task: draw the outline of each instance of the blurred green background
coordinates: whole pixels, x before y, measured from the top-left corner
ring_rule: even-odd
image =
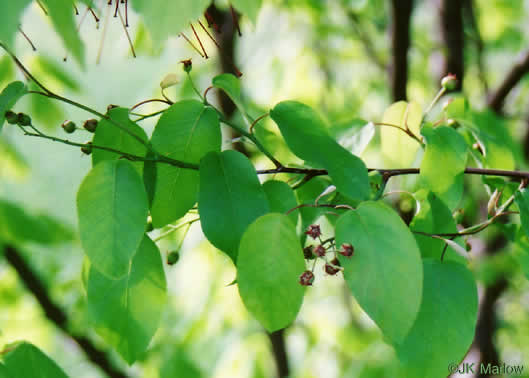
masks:
[[[376,62],[388,63],[391,55],[389,32],[391,16],[388,2],[381,0],[265,0],[254,26],[243,14],[241,21],[242,37],[236,36],[234,62],[243,74],[241,80],[244,97],[255,115],[263,114],[281,100],[296,99],[314,107],[337,128],[355,118],[378,121],[392,100],[387,71]],[[236,274],[231,261],[205,241],[198,224],[193,225],[183,243],[180,261],[174,266],[165,266],[171,302],[145,358],[128,368],[116,354],[112,360],[133,377],[171,377],[171,371],[185,371],[185,377],[275,377],[275,365],[268,337],[242,306],[236,286],[229,286]],[[178,61],[193,58],[193,79],[201,92],[221,69],[218,51],[201,31],[201,38],[211,58],[203,59],[181,38],[171,37],[163,48],[154,47],[140,18],[129,11],[130,32],[138,57],[133,59],[119,20],[103,15],[98,29],[90,16],[79,29],[86,48],[86,66],[83,71],[71,57],[64,62],[65,48],[42,11],[35,2],[23,13],[22,28],[38,48],[34,53],[22,35],[17,34],[16,53],[40,80],[57,92],[104,112],[109,103],[129,107],[147,98],[160,97],[159,83],[168,73],[176,73],[181,82],[165,91],[172,99],[195,98]],[[308,290],[298,319],[285,333],[292,377],[392,377],[396,361],[392,348],[385,343],[378,329],[348,294],[341,276],[325,276],[319,268],[314,287]],[[90,168],[90,159],[74,147],[22,136],[19,130],[5,125],[0,138],[0,197],[31,212],[52,215],[76,230],[75,195],[81,181]],[[529,46],[529,3],[521,0],[477,0],[474,9],[483,44],[482,68],[473,30],[466,30],[464,93],[475,108],[485,107],[484,78],[490,87],[497,87],[520,52]],[[76,345],[45,318],[41,308],[10,267],[0,258],[0,345],[24,338],[41,348],[72,377],[99,377],[103,374],[87,360]],[[494,280],[499,272],[508,274],[509,286],[496,305],[499,321],[494,339],[501,361],[512,364],[529,364],[529,286],[522,267],[514,263],[516,252],[508,245],[492,258],[482,258],[486,241],[505,230],[501,224],[472,239],[474,270],[482,285]],[[52,296],[69,314],[72,328],[87,332],[101,347],[105,346],[87,326],[83,285],[81,281],[83,253],[77,241],[47,248],[34,243],[24,243],[21,251],[49,288]],[[435,1],[415,1],[410,34],[408,98],[426,107],[439,89],[442,49]],[[27,95],[15,108],[30,113],[38,127],[64,137],[60,124],[68,118],[80,124],[90,116],[74,108]],[[512,91],[505,105],[506,127],[511,136],[522,144],[528,127],[529,75]],[[466,217],[475,220],[482,215],[488,199],[478,177],[468,179]],[[272,120],[265,120],[257,133],[282,160],[294,160],[283,147]],[[21,75],[5,54],[0,56],[0,88]],[[384,167],[377,136],[362,155],[368,166]],[[175,233],[159,242],[163,254],[180,247],[182,235]],[[414,206],[409,197],[389,196],[404,213]],[[413,180],[392,180],[392,189],[413,187]],[[516,169],[527,169],[527,161],[517,152]],[[150,136],[156,118],[141,123]],[[140,107],[143,114],[161,109],[156,104]],[[466,359],[478,360],[479,351],[472,349]],[[92,135],[79,132],[74,139],[89,140]],[[257,167],[268,167],[265,160],[254,159]],[[212,103],[217,101],[215,92],[210,94]],[[216,1],[222,10],[226,2]],[[226,132],[225,144],[232,143]]]

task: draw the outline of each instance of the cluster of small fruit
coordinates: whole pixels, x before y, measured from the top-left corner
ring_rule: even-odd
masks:
[[[348,258],[352,257],[354,253],[354,247],[348,243],[343,243],[337,251],[333,238],[323,241],[321,239],[321,231],[320,226],[316,224],[311,224],[304,233],[314,240],[318,240],[320,244],[314,245],[309,245],[303,249],[303,253],[306,260],[315,260],[313,265],[312,270],[307,270],[302,273],[299,278],[299,283],[304,286],[311,286],[314,280],[314,270],[316,259],[323,259],[325,262],[323,269],[329,275],[336,275],[339,271],[343,270],[337,257],[337,253]],[[328,257],[329,254],[334,254],[334,256],[329,262]]]

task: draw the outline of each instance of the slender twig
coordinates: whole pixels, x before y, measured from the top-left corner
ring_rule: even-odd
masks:
[[[200,20],[198,20],[198,22],[201,27],[209,37],[219,49],[221,48],[219,44],[209,32],[204,26]]]
[[[198,41],[201,48],[203,52],[205,59],[207,59],[209,58],[205,49],[193,25],[190,22],[190,26],[195,36]]]
[[[249,129],[250,134],[252,134],[254,128],[259,121],[265,118],[270,114],[268,113],[266,113],[260,116],[252,122],[252,123]]]
[[[128,25],[124,22],[126,21],[124,20],[120,10],[118,8],[118,14],[125,33],[127,39],[131,50],[131,52],[134,58],[136,58],[136,54],[134,48],[134,46],[128,31],[127,28]]]
[[[187,225],[189,226],[194,223],[200,220],[200,218],[196,218],[189,221],[187,221],[175,226],[171,226],[171,229],[155,238],[153,241],[156,242],[166,237],[172,233],[183,227]]]
[[[204,100],[204,98],[200,92],[195,85],[193,80],[192,79],[190,72],[186,72],[187,74],[188,79],[194,91],[203,102]]]
[[[203,54],[193,43],[182,31],[179,35],[180,36],[182,36],[192,47],[200,56],[204,58],[204,56]]]
[[[372,123],[376,126],[381,126],[397,128],[409,136],[416,141],[421,145],[423,145],[423,143],[408,127],[404,128],[398,125],[382,122],[375,122],[377,123]]]
[[[31,40],[27,35],[22,29],[20,25],[19,24],[18,29],[19,31],[26,40],[30,45],[33,51],[37,51],[36,47],[35,46]]]
[[[155,102],[161,102],[166,104],[171,105],[171,103],[165,99],[149,99],[140,102],[134,105],[130,108],[129,112],[131,112],[135,109],[145,104]]]

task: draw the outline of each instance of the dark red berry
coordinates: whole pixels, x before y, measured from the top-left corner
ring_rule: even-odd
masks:
[[[88,131],[93,133],[95,132],[98,125],[98,121],[95,119],[89,119],[84,122],[83,127]]]
[[[314,255],[321,257],[325,256],[326,253],[326,249],[320,244],[315,247],[313,251]]]
[[[311,286],[314,280],[314,276],[312,272],[310,270],[306,270],[300,275],[299,279],[299,283],[303,286]]]
[[[339,266],[337,267],[341,266],[341,265],[338,259],[335,257],[334,259],[330,261],[331,264],[335,266]]]
[[[339,269],[328,263],[326,265],[325,263],[324,270],[325,272],[330,275],[336,275],[334,274],[338,273]]]
[[[354,252],[354,248],[351,244],[347,243],[345,243],[341,245],[341,249],[339,251],[340,254],[346,257],[350,257],[353,256]]]
[[[306,247],[303,250],[304,258],[307,259],[314,259],[313,248],[313,246],[311,245]]]
[[[307,235],[308,235],[314,239],[317,239],[320,235],[321,237],[321,231],[320,226],[316,224],[313,224],[308,227],[306,232],[304,233]]]

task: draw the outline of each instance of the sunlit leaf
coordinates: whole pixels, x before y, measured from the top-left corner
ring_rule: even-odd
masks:
[[[395,211],[383,203],[375,202],[364,202],[355,210],[349,211],[340,217],[336,226],[336,243],[338,247],[345,243],[350,243],[354,248],[354,255],[350,257],[337,256],[344,269],[344,277],[355,298],[363,309],[379,327],[387,339],[394,344],[402,343],[415,321],[421,301],[423,274],[420,253],[413,235]]]
[[[305,268],[305,263],[302,249],[296,234],[295,226],[286,215],[273,213],[260,217],[248,227],[241,240],[237,262],[237,282],[241,297],[246,307],[269,332],[281,329],[293,322],[302,304],[304,293],[304,288],[298,281]]]
[[[279,127],[283,136],[289,147],[297,156],[309,162],[314,163],[326,169],[338,190],[352,199],[362,200],[369,196],[369,189],[367,169],[363,161],[340,146],[330,135],[323,121],[315,111],[306,105],[293,101],[285,101],[276,105],[269,114]]]
[[[27,88],[23,83],[19,81],[11,82],[7,87],[6,86],[0,94],[0,130],[1,132],[5,119],[5,112],[11,109],[20,98],[27,92]]]
[[[96,330],[106,342],[113,346],[130,365],[141,357],[158,327],[161,316],[167,300],[166,283],[161,257],[158,247],[145,235],[142,241],[126,275],[120,279],[116,280],[107,277],[99,272],[92,266],[89,273],[87,289],[87,301],[88,309]]]
[[[260,216],[268,212],[269,208],[268,201],[252,164],[245,156],[236,151],[229,150],[221,153],[210,152],[200,161],[200,177],[199,210],[201,224],[204,234],[213,245],[228,254],[236,262],[240,240],[247,227]]]
[[[218,116],[213,109],[195,100],[186,100],[174,104],[161,116],[156,126],[151,139],[152,144],[157,152],[177,160],[198,164],[203,156],[212,151],[220,151],[221,145],[221,134]],[[194,206],[198,199],[199,175],[196,170],[184,169],[166,164],[157,164],[157,175],[151,211],[154,227],[161,227],[182,217]]]
[[[14,38],[20,24],[24,9],[31,3],[31,0],[17,0],[15,1],[4,1],[0,2],[0,42],[4,42],[8,47],[13,48],[14,46]]]
[[[478,300],[476,284],[471,272],[461,264],[424,259],[424,277],[422,303],[416,320],[408,335],[396,348],[397,353],[404,366],[408,378],[434,378],[447,376],[449,364],[458,364],[465,356],[473,341],[477,319]]]
[[[10,378],[27,377],[52,378],[67,378],[67,376],[64,372],[58,365],[39,349],[33,345],[25,341],[21,341],[7,346],[8,351],[3,357],[4,364]]]
[[[108,277],[119,278],[123,276],[129,271],[130,263],[143,237],[147,222],[148,202],[141,177],[129,162],[121,160],[109,160],[97,164],[84,179],[77,194],[77,205],[80,237],[83,247],[93,266]]]

